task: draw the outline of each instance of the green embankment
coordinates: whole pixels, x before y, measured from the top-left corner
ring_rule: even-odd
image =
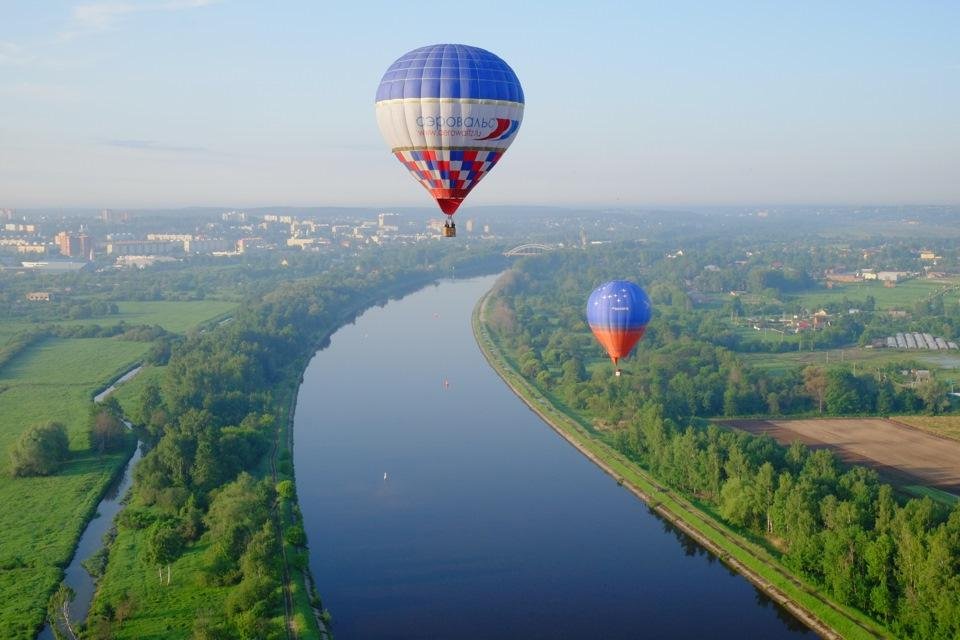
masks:
[[[513,390],[552,427],[586,456],[638,496],[660,515],[696,539],[729,566],[740,573],[824,637],[852,639],[892,637],[891,633],[858,611],[832,602],[820,595],[815,587],[790,573],[776,558],[770,550],[746,538],[687,499],[665,488],[643,469],[614,450],[578,416],[561,408],[560,403],[546,396],[520,375],[517,366],[501,348],[484,323],[485,297],[478,303],[473,316],[474,332],[479,346],[490,364]]]
[[[50,338],[41,339],[19,353],[0,368],[0,505],[0,615],[0,639],[34,638],[44,619],[50,594],[55,590],[74,551],[75,545],[106,487],[130,454],[126,452],[101,457],[88,453],[86,422],[92,397],[145,356],[151,343],[126,341],[115,338]],[[8,473],[9,451],[25,428],[50,421],[61,421],[68,429],[73,457],[57,474],[48,477],[12,478]],[[121,320],[131,324],[158,324],[171,331],[181,332],[230,313],[237,304],[213,300],[193,302],[121,302],[118,315],[80,321],[64,320],[62,324],[115,324]],[[0,321],[0,338],[4,343],[16,334],[36,327],[30,322]],[[122,388],[132,398],[153,375],[148,367],[142,380],[139,376]]]

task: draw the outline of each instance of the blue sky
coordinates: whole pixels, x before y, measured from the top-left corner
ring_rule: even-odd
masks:
[[[576,2],[285,2],[174,0],[79,2],[0,0],[0,207],[94,206],[115,207],[306,205],[425,206],[430,198],[388,152],[374,121],[373,96],[382,74],[392,61],[410,49],[438,42],[460,42],[488,48],[509,62],[523,82],[527,105],[519,137],[496,169],[471,195],[468,204],[655,205],[836,203],[841,204],[960,203],[960,2],[706,2],[702,3]]]

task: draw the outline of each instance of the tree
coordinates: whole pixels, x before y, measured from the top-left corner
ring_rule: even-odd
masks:
[[[856,379],[849,371],[842,369],[831,369],[827,374],[827,382],[824,397],[829,415],[840,415],[857,413],[861,410],[863,398],[859,392]]]
[[[57,421],[41,425],[36,425],[23,432],[11,451],[11,463],[10,470],[13,477],[30,476],[43,476],[55,473],[69,456],[69,441],[65,426]]]
[[[134,596],[127,590],[120,599],[114,609],[114,618],[119,626],[122,627],[124,621],[131,616],[136,607],[136,601]]]
[[[162,521],[154,524],[147,536],[147,543],[145,551],[145,560],[149,563],[157,566],[161,584],[163,580],[162,566],[167,564],[167,577],[166,584],[170,585],[171,575],[171,564],[180,555],[183,545],[183,541],[177,528],[169,521]]]
[[[923,403],[924,409],[929,413],[938,414],[948,409],[950,405],[945,384],[933,378],[929,378],[919,383],[916,388],[917,395]]]
[[[818,403],[818,413],[823,413],[824,396],[827,385],[827,379],[825,369],[812,365],[807,367],[803,370],[804,388]]]
[[[291,500],[295,498],[295,484],[290,480],[283,480],[276,484],[276,492],[279,497],[284,500]]]
[[[88,424],[90,448],[100,454],[121,450],[127,441],[127,430],[120,417],[109,407],[98,405],[94,405],[91,410]]]

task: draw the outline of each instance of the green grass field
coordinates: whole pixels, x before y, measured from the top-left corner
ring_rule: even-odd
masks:
[[[237,303],[219,300],[202,300],[200,301],[121,301],[117,303],[119,310],[118,314],[80,320],[67,318],[49,322],[68,326],[97,324],[107,326],[123,322],[134,325],[159,325],[170,332],[183,333],[213,319],[229,314],[237,308]],[[4,344],[12,335],[37,327],[36,322],[7,319],[0,321],[0,345]]]
[[[126,594],[131,594],[135,603],[132,618],[121,627],[114,629],[112,637],[142,640],[189,637],[197,613],[209,610],[219,614],[223,609],[225,599],[231,587],[209,587],[197,588],[197,576],[203,565],[203,555],[207,545],[191,546],[171,567],[171,585],[160,584],[156,567],[144,563],[140,552],[145,544],[142,539],[146,532],[121,528],[111,550],[106,574],[102,580],[102,590],[98,595],[98,600],[117,602]]]
[[[924,416],[906,415],[908,416],[896,416],[895,420],[933,434],[958,440],[960,440],[960,415]]]
[[[33,638],[34,632],[43,619],[49,594],[55,589],[86,521],[107,484],[126,458],[126,453],[101,458],[87,453],[86,419],[93,393],[145,354],[150,344],[109,339],[70,339],[50,338],[28,348],[0,371],[0,429],[0,532],[0,638]],[[41,478],[11,478],[7,472],[9,449],[23,430],[32,425],[51,420],[63,422],[68,428],[74,458],[55,475]]]
[[[139,409],[139,398],[144,388],[151,382],[160,383],[166,367],[147,365],[133,378],[119,386],[112,395],[120,404],[125,414],[132,419],[136,419]]]
[[[119,318],[130,324],[157,324],[170,332],[183,333],[203,323],[231,312],[237,308],[237,303],[215,300],[203,300],[201,301],[126,301],[118,303],[120,313],[110,318]]]
[[[891,363],[902,364],[906,367],[911,362],[940,373],[942,378],[948,380],[952,377],[960,381],[960,353],[950,353],[896,350],[890,349],[870,349],[855,347],[845,349],[776,353],[743,353],[739,356],[752,367],[774,375],[795,367],[811,365],[828,366],[841,364],[856,365],[858,373],[883,367]]]
[[[897,283],[895,287],[888,288],[878,281],[868,281],[853,283],[836,283],[832,289],[823,288],[788,297],[788,302],[798,302],[808,309],[815,309],[831,303],[839,303],[845,297],[852,301],[864,301],[868,295],[873,296],[878,310],[895,308],[908,309],[912,308],[916,301],[935,295],[943,291],[953,290],[946,295],[956,298],[958,294],[956,289],[960,284],[960,278],[936,280],[921,278]]]

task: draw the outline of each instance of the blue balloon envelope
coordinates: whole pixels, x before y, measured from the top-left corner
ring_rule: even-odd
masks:
[[[631,282],[624,280],[615,280],[603,284],[593,291],[589,298],[586,313],[589,326],[616,366],[620,358],[625,357],[642,337],[652,314],[652,306],[649,298],[642,288]]]

